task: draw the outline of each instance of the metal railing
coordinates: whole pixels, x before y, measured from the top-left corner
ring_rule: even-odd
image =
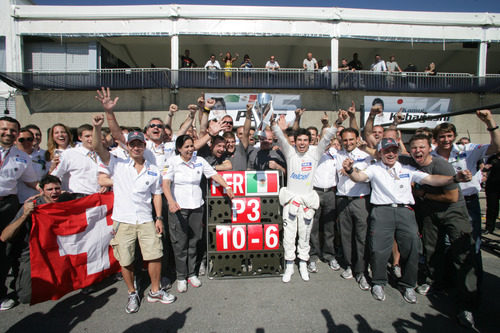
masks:
[[[500,92],[500,75],[489,75],[481,77],[460,73],[439,73],[433,76],[427,73],[411,72],[394,73],[365,71],[351,71],[329,72],[317,71],[311,72],[300,69],[283,69],[272,71],[262,68],[258,68],[246,70],[240,69],[207,70],[202,68],[191,69],[171,70],[167,68],[133,68],[129,69],[107,69],[83,72],[60,72],[54,71],[46,72],[42,71],[17,73],[0,73],[0,79],[12,85],[25,90],[92,90],[104,86],[114,89],[186,88],[241,89],[316,89],[339,90],[358,90],[404,92]]]

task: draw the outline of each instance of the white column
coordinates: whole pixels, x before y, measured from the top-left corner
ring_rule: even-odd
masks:
[[[338,71],[339,57],[339,39],[337,38],[332,38],[331,41],[331,63],[332,71]]]
[[[480,76],[486,76],[487,60],[487,47],[488,43],[486,41],[482,41],[480,44],[479,48],[478,61],[478,66],[477,75]]]
[[[175,87],[179,86],[178,85],[178,80],[179,58],[179,40],[178,35],[174,34],[171,38],[171,71],[172,69],[171,75],[172,85]]]

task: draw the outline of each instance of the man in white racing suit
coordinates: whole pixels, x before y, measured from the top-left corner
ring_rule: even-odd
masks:
[[[301,128],[295,133],[295,147],[290,145],[283,132],[287,128],[286,119],[282,116],[278,119],[278,124],[274,123],[272,130],[278,140],[278,144],[286,159],[287,165],[287,187],[281,188],[279,195],[280,203],[283,207],[284,234],[283,243],[285,254],[286,266],[282,281],[289,282],[294,271],[295,249],[295,242],[298,234],[298,244],[297,249],[299,260],[299,271],[303,281],[309,281],[309,276],[307,269],[310,247],[309,240],[314,214],[319,205],[319,196],[313,189],[313,178],[318,162],[332,139],[336,135],[337,128],[333,127],[327,130],[319,143],[316,147],[309,147],[311,137],[308,131]]]

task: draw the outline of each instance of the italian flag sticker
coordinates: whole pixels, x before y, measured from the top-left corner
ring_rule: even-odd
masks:
[[[247,188],[247,194],[256,193],[278,193],[278,174],[274,172],[270,173],[262,172],[247,172],[247,182],[246,180]]]

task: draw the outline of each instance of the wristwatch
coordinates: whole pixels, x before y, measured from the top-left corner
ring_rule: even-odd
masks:
[[[157,215],[156,220],[159,220],[163,221],[164,220],[163,216],[158,216]]]

